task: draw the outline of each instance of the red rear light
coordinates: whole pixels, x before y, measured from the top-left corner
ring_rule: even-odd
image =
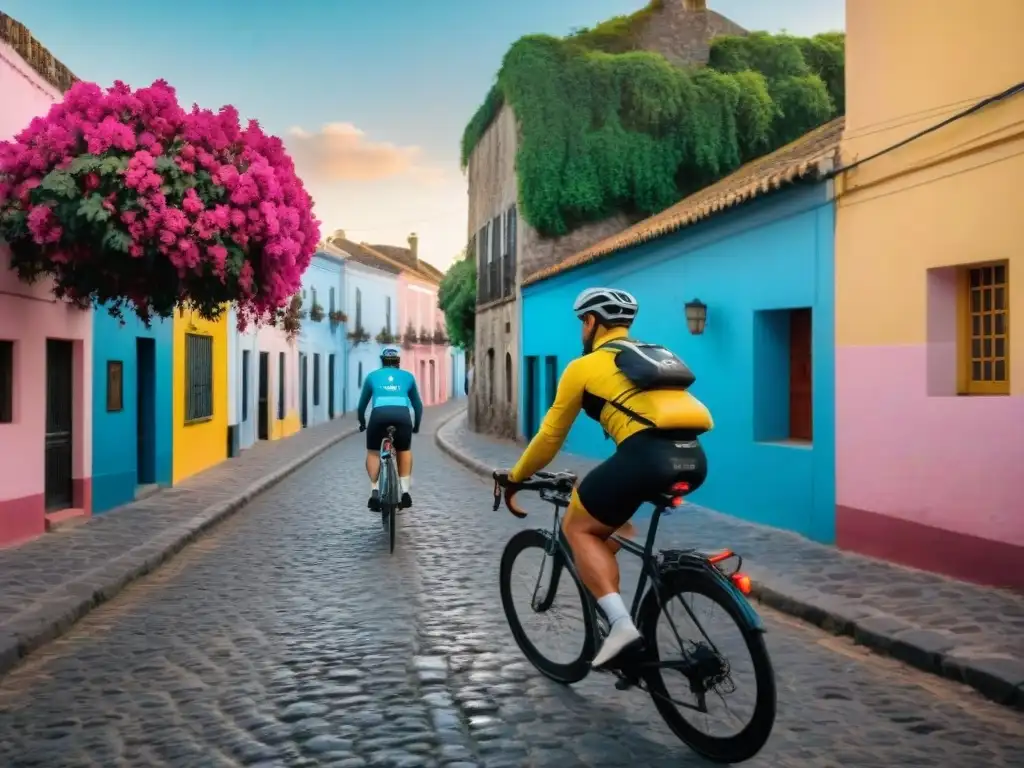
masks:
[[[678,507],[684,504],[684,499],[680,497],[673,497],[670,504],[674,507]]]
[[[678,482],[671,487],[671,491],[678,493],[684,493],[689,491],[690,487],[689,483],[685,482]]]
[[[745,595],[750,595],[752,587],[751,580],[746,574],[740,573],[736,573],[731,576],[732,583]]]

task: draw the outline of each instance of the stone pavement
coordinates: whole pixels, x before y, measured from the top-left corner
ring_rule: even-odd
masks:
[[[858,642],[920,668],[968,684],[999,703],[1024,709],[1024,595],[986,588],[844,552],[815,543],[788,532],[749,523],[690,504],[685,513],[672,513],[660,523],[658,542],[661,548],[695,547],[709,552],[728,547],[744,556],[744,569],[755,581],[756,594],[764,603],[839,634],[850,635]],[[522,451],[521,445],[469,432],[465,417],[456,417],[435,434],[439,447],[468,467],[488,479],[494,467],[510,467]],[[585,473],[594,461],[563,453],[550,468]],[[648,519],[636,521],[643,537]]]
[[[420,767],[471,768],[682,768],[706,765],[667,731],[646,694],[616,691],[607,676],[596,674],[569,688],[542,678],[523,658],[509,632],[498,597],[497,570],[502,548],[524,522],[490,510],[490,485],[441,453],[430,433],[445,413],[430,413],[415,443],[414,508],[400,516],[397,551],[389,555],[378,517],[365,509],[364,442],[357,436],[340,442],[136,583],[0,679],[0,766],[53,768],[201,768]],[[885,768],[913,766],[980,768],[1024,766],[1024,742],[1019,715],[955,683],[935,678],[766,609],[767,640],[778,680],[778,717],[770,742],[749,768]],[[742,675],[736,700],[744,701],[749,675]],[[552,613],[558,615],[564,591],[560,589]],[[624,567],[625,584],[637,574]],[[558,626],[551,637],[565,640]]]
[[[78,527],[47,534],[18,547],[0,550],[0,675],[37,647],[57,637],[88,611],[121,591],[128,583],[155,569],[190,541],[338,441],[357,431],[356,423],[352,415],[304,430],[287,440],[258,443],[239,457],[225,462],[178,485],[103,514]]]

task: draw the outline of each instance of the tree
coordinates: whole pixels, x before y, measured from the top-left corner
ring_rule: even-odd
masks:
[[[445,314],[447,331],[451,345],[472,353],[474,341],[476,309],[477,280],[475,259],[466,257],[464,251],[447,271],[439,286],[438,299],[438,306]]]

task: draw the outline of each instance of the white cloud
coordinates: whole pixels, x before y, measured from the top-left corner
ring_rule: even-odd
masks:
[[[301,176],[322,181],[368,181],[409,174],[428,179],[433,178],[437,171],[417,164],[422,152],[417,146],[399,146],[389,142],[376,142],[368,139],[364,132],[351,123],[339,122],[325,125],[320,131],[312,133],[300,127],[294,127],[289,130],[286,141]]]

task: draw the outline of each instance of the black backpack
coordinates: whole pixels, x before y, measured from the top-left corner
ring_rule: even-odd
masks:
[[[607,342],[599,347],[595,352],[614,350],[616,366],[634,386],[614,400],[607,401],[614,408],[649,427],[655,427],[654,423],[627,407],[624,402],[637,392],[665,390],[686,391],[695,381],[696,377],[688,366],[670,350],[660,345],[646,343],[626,338]]]

